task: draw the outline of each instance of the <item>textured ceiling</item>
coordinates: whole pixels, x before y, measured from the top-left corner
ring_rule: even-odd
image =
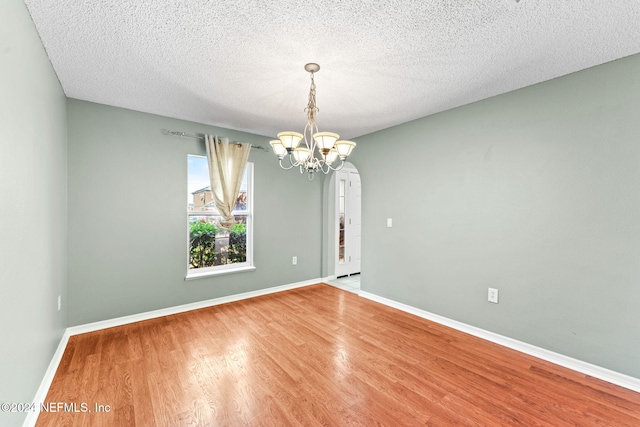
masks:
[[[359,0],[294,0],[25,0],[49,56],[68,97],[271,136],[282,130],[303,130],[310,77],[303,67],[306,62],[318,62],[322,68],[316,76],[319,130],[338,132],[344,138],[351,138],[553,78],[640,52],[640,0]]]

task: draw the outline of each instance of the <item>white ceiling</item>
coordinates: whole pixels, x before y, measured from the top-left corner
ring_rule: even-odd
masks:
[[[319,129],[340,133],[343,138],[350,138],[500,94],[640,52],[640,0],[308,0],[304,1],[284,0],[25,0],[49,56],[68,97],[271,136],[282,130],[302,131],[306,118],[303,110],[306,105],[310,80],[303,64],[316,61],[322,68],[316,76]]]

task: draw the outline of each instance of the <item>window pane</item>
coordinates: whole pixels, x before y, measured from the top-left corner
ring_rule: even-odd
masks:
[[[241,223],[239,218],[246,219],[246,217],[241,217],[235,216],[237,222],[232,228],[229,233],[227,256],[227,263],[232,264],[237,263],[247,262],[247,227],[246,223]]]
[[[201,268],[215,266],[219,261],[219,252],[216,252],[216,236],[219,230],[215,223],[215,216],[190,216],[189,231],[189,268]]]
[[[206,212],[218,212],[215,206],[215,203],[211,189],[207,158],[203,156],[188,155],[188,196],[187,205],[189,211]],[[248,166],[244,172],[241,186],[234,209],[238,211],[249,211],[248,200]]]
[[[196,156],[188,155],[188,184],[187,205],[189,211],[198,211],[217,212],[210,188],[210,180],[209,176],[207,158],[202,156]]]
[[[205,216],[189,215],[189,269],[193,269],[247,262],[247,217],[243,215],[234,216],[237,222],[230,230],[222,230],[218,225],[220,217],[215,215]]]

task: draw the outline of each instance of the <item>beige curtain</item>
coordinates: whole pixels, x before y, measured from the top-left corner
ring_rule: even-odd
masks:
[[[234,209],[237,197],[240,190],[243,175],[251,148],[250,144],[229,143],[228,139],[210,135],[205,135],[205,144],[207,152],[212,193],[217,209],[223,217],[220,223],[221,228],[225,229],[229,229],[235,224],[235,220],[231,213]]]

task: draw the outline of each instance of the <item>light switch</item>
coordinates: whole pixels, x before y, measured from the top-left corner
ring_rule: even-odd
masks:
[[[494,303],[498,304],[498,296],[499,292],[498,289],[492,288],[488,288],[488,301]]]
[[[390,228],[392,227],[392,218],[387,218],[387,227]]]

